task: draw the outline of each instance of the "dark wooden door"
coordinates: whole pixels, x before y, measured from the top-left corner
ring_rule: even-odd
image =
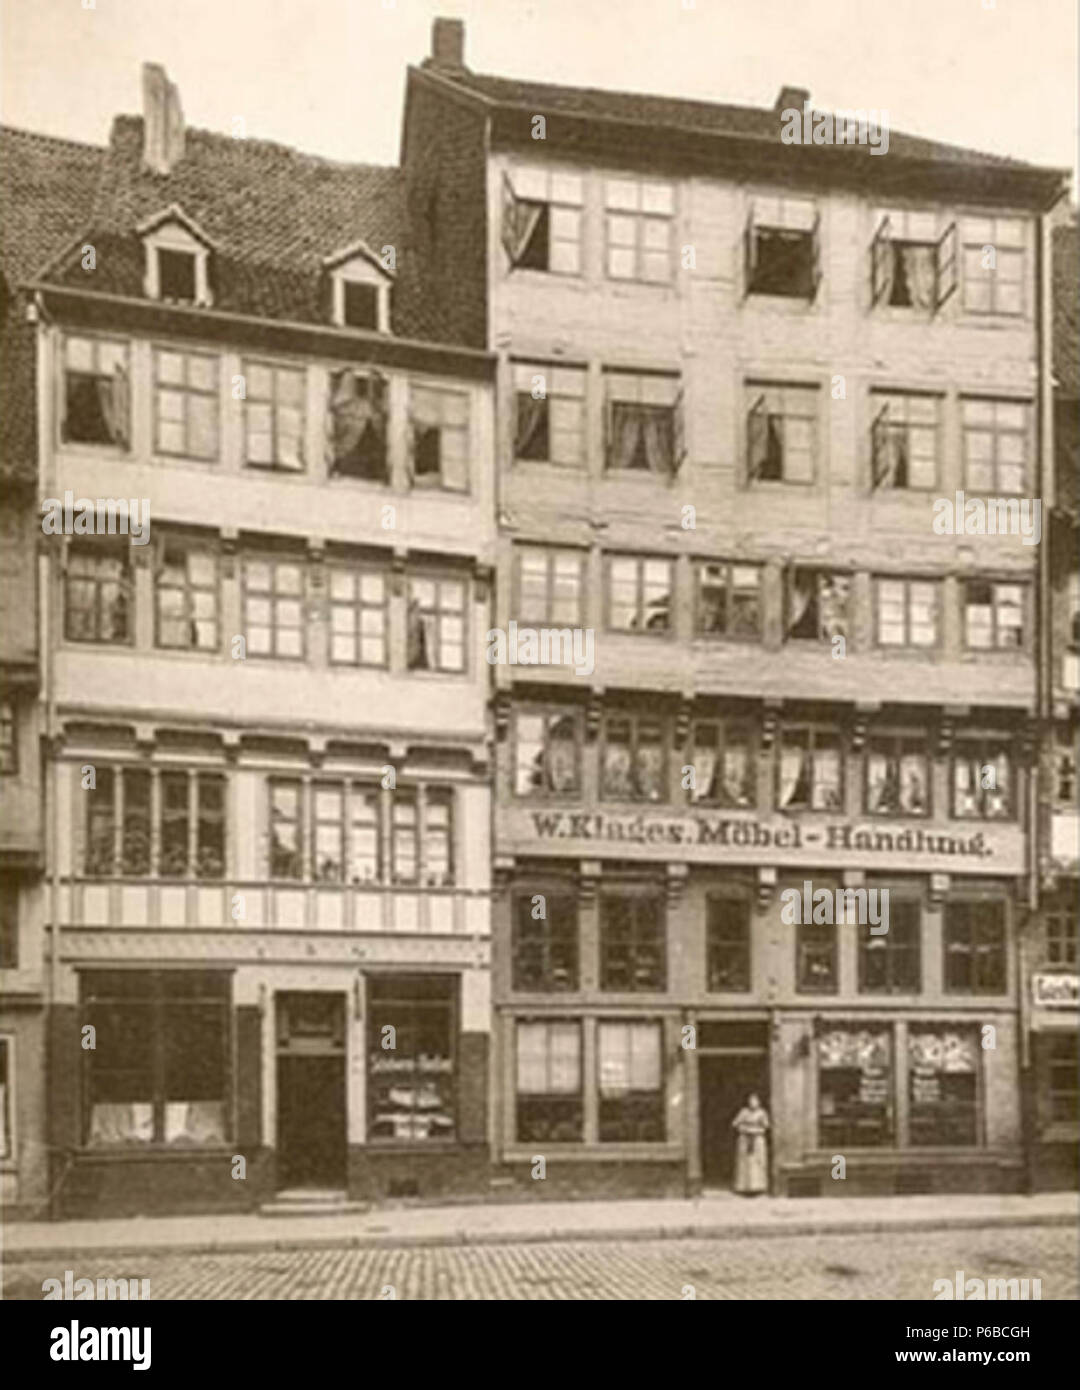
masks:
[[[702,1164],[705,1187],[731,1187],[734,1172],[735,1134],[731,1123],[751,1093],[755,1093],[768,1109],[768,1076],[767,1055],[753,1054],[714,1056],[702,1055],[699,1060]]]
[[[337,1056],[280,1055],[278,1059],[278,1095],[279,1117],[278,1176],[280,1188],[301,1187],[341,1190],[346,1187],[345,1060]]]

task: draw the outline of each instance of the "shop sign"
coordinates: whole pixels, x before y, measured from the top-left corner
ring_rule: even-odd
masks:
[[[1080,976],[1074,974],[1038,973],[1033,976],[1033,1002],[1036,1007],[1053,1008],[1080,1008]]]

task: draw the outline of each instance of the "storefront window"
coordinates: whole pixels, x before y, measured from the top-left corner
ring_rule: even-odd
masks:
[[[536,893],[524,893],[516,896],[514,906],[513,989],[521,991],[549,992],[572,991],[578,989],[578,926],[576,897],[570,894],[552,894],[541,889]]]
[[[837,946],[835,925],[830,924],[801,923],[797,929],[797,989],[801,992],[836,993],[838,986]]]
[[[82,998],[88,1022],[95,1028],[95,1047],[85,1052],[87,1108],[86,1143],[95,1147],[160,1144],[193,1147],[225,1143],[230,1045],[230,976],[224,972],[194,971],[86,972],[82,977]]]
[[[583,1119],[581,1026],[579,1022],[519,1021],[516,1030],[516,1133],[518,1142],[580,1142],[583,1137]]]
[[[969,1146],[976,1144],[977,1090],[976,1077],[977,1035],[974,1029],[923,1028],[912,1025],[909,1034],[909,1128],[911,1145],[916,1147]]]
[[[838,1152],[851,1147],[891,1147],[894,1142],[892,1041],[889,1027],[867,1028],[849,1027],[831,1028],[818,1037],[819,1146]]]
[[[751,906],[749,900],[716,896],[709,896],[706,903],[706,956],[707,990],[715,993],[748,991],[750,987],[751,936],[750,932]]]
[[[644,893],[604,894],[600,907],[600,970],[602,991],[661,992],[666,988],[665,916],[661,898]]]
[[[945,988],[949,993],[998,994],[1006,990],[1005,907],[1002,901],[951,901],[945,905]]]
[[[1049,1115],[1051,1123],[1076,1124],[1080,1119],[1080,1105],[1077,1038],[1075,1033],[1049,1038],[1047,1042],[1047,1072]]]
[[[14,1069],[13,1064],[13,1044],[10,1038],[0,1036],[0,1160],[9,1160],[15,1151],[13,1127],[14,1116],[11,1101]]]
[[[599,1137],[602,1142],[663,1142],[665,1137],[662,1065],[662,1024],[648,1022],[599,1022],[597,1032],[599,1099]]]
[[[455,1111],[454,1000],[456,977],[413,975],[387,976],[372,975],[368,979],[368,1139],[423,1142],[456,1139]]]

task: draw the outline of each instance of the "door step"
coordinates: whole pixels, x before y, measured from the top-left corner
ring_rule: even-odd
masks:
[[[290,1216],[337,1215],[347,1213],[365,1212],[370,1210],[370,1202],[350,1201],[346,1192],[309,1189],[292,1189],[279,1192],[274,1199],[260,1206],[259,1211],[262,1216]]]

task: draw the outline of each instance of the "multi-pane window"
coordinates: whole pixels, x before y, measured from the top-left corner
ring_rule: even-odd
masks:
[[[429,787],[397,789],[392,798],[390,837],[392,883],[400,885],[421,885],[425,887],[447,887],[454,883],[453,844],[453,793],[448,789]]]
[[[515,548],[517,567],[517,616],[520,623],[526,624],[576,627],[581,625],[585,552],[578,550],[565,550],[548,547],[523,545]]]
[[[755,741],[751,727],[736,720],[720,719],[697,719],[693,725],[690,764],[693,770],[692,783],[688,788],[690,801],[695,804],[721,806],[727,808],[751,808],[756,804]],[[689,774],[683,772],[684,785]]]
[[[918,994],[921,989],[921,914],[918,902],[899,900],[893,894],[885,924],[888,930],[880,933],[880,924],[872,931],[870,923],[859,926],[858,990],[863,993],[889,993]]]
[[[761,566],[723,561],[700,561],[696,567],[697,587],[696,632],[703,636],[721,636],[736,640],[757,641],[761,639],[762,606],[761,597]]]
[[[779,385],[774,383],[750,382],[746,387],[747,431],[747,474],[750,481],[769,481],[812,485],[816,474],[818,423],[818,392],[816,387]]]
[[[367,980],[368,1002],[367,1046],[368,1050],[367,1107],[369,1140],[422,1141],[453,1141],[456,1136],[455,1000],[457,980],[444,975],[372,975]],[[387,1036],[393,1036],[393,1047],[386,1047]]]
[[[542,710],[516,710],[514,724],[514,741],[515,759],[514,790],[516,795],[533,797],[546,795],[576,796],[580,794],[581,735],[582,719],[577,710],[546,709]]]
[[[145,877],[217,879],[225,873],[227,826],[225,777],[219,773],[178,770],[158,772],[156,797],[149,769],[103,767],[96,770],[96,786],[87,793],[83,870],[88,877]]]
[[[612,178],[605,180],[606,265],[608,278],[663,283],[672,279],[675,200],[674,187],[670,182],[631,178]]]
[[[784,810],[812,810],[837,811],[843,809],[843,757],[841,736],[837,731],[816,726],[790,725],[783,728],[780,739],[780,752],[777,764],[777,807]]]
[[[745,992],[751,989],[751,904],[749,899],[714,895],[706,897],[706,987],[709,993]]]
[[[1024,313],[1028,231],[1028,222],[1010,217],[966,217],[960,222],[963,251],[963,302],[965,310],[972,313],[1020,315]]]
[[[70,336],[64,339],[64,389],[61,437],[64,442],[100,444],[126,448],[130,440],[130,375],[127,343],[108,339]]]
[[[155,579],[156,605],[156,643],[159,647],[214,651],[218,650],[219,632],[219,597],[217,555],[213,549],[175,536],[167,536],[161,546]]]
[[[576,896],[571,893],[550,893],[541,885],[536,893],[523,893],[514,897],[512,967],[513,989],[520,991],[545,992],[575,991],[578,987],[578,925]]]
[[[866,780],[865,789],[865,805],[868,814],[895,816],[927,816],[930,811],[931,778],[927,741],[924,736],[875,734],[868,741],[865,757]]]
[[[343,369],[330,374],[327,422],[327,461],[331,475],[384,483],[389,482],[387,441],[388,429],[388,385],[385,377],[373,370],[363,372],[352,369]]]
[[[609,471],[633,472],[669,477],[679,469],[686,456],[683,396],[679,378],[668,374],[637,374],[621,371],[607,371],[604,375],[605,399],[605,464]]]
[[[608,626],[613,630],[664,634],[669,630],[671,621],[671,595],[673,568],[671,560],[629,556],[609,556],[607,560],[608,610]]]
[[[664,903],[658,895],[640,893],[602,894],[600,902],[600,989],[609,992],[663,992],[666,988],[666,952]]]
[[[467,392],[414,384],[410,385],[410,480],[414,487],[426,486],[455,491],[467,491],[469,484],[469,397]]]
[[[515,412],[514,437],[514,457],[519,460],[545,462],[575,466],[584,464],[586,457],[586,374],[585,369],[552,364],[515,362],[514,368]]]
[[[1061,1036],[1044,1035],[1046,1066],[1046,1087],[1048,1118],[1051,1123],[1075,1125],[1080,1117],[1080,1072],[1078,1068],[1076,1037],[1075,1032]]]
[[[965,641],[967,648],[975,650],[1022,650],[1026,644],[1025,637],[1026,586],[1022,584],[997,582],[983,579],[970,579],[965,582],[964,596],[965,610]]]
[[[606,800],[664,802],[667,798],[667,745],[664,719],[638,713],[622,712],[608,712],[604,715],[600,796]]]
[[[5,699],[0,702],[0,775],[12,775],[18,771],[17,729],[14,704],[11,700]]]
[[[975,739],[965,738],[959,742],[953,757],[953,817],[963,819],[1007,820],[1013,817],[1013,763],[1008,740],[1003,738]]]
[[[382,667],[387,666],[387,592],[385,575],[382,571],[335,564],[329,567],[329,592],[331,635],[330,662],[336,664]]]
[[[965,487],[973,492],[1014,495],[1023,493],[1030,473],[1031,443],[1031,406],[1027,402],[968,397],[961,402],[965,468]]]
[[[911,1024],[908,1033],[909,1140],[912,1147],[974,1146],[977,1142],[977,1099],[978,1035],[975,1029],[951,1027],[942,1028]]]
[[[1076,968],[1078,961],[1078,937],[1080,933],[1080,898],[1075,889],[1071,892],[1065,891],[1048,901],[1044,916],[1045,926],[1045,958],[1047,965]]]
[[[246,460],[249,465],[301,472],[304,468],[305,374],[303,369],[247,361],[244,365],[245,385],[245,414]]]
[[[13,970],[18,968],[19,960],[19,888],[12,884],[0,884],[0,969]]]
[[[845,1152],[853,1148],[890,1147],[894,1144],[895,1124],[892,1030],[884,1025],[866,1026],[855,1023],[836,1025],[829,1023],[817,1035],[818,1081],[818,1144],[832,1152]]]
[[[940,415],[940,399],[936,395],[874,392],[872,398],[873,420],[871,435],[874,488],[894,489],[932,489],[937,483]]]
[[[938,641],[938,582],[878,577],[875,582],[876,598],[877,639],[879,646],[897,647],[934,648]]]
[[[501,236],[511,267],[572,275],[580,275],[583,207],[583,180],[579,174],[537,167],[518,167],[504,174]]]
[[[85,1075],[85,1143],[94,1147],[164,1144],[180,1149],[225,1144],[228,1134],[231,1039],[230,974],[224,971],[148,971],[84,972],[81,977],[82,1014],[95,1030],[96,1047],[81,1054]]]
[[[246,557],[243,566],[243,613],[248,654],[302,660],[304,653],[305,564],[297,559],[278,557]]]
[[[156,446],[157,452],[207,460],[216,459],[218,455],[218,422],[219,362],[216,356],[199,353],[157,349],[154,354],[155,366]]]
[[[877,208],[874,214],[875,235],[871,247],[873,303],[934,312],[955,292],[957,284],[956,225],[952,223],[939,237],[937,215],[933,212],[894,208]]]
[[[582,1031],[580,1022],[521,1020],[516,1024],[516,1104],[515,1129],[517,1142],[573,1142],[582,1140],[584,1119],[582,1076]]]
[[[348,882],[356,885],[380,881],[382,877],[379,802],[379,789],[368,784],[325,781],[313,784],[311,795],[312,876],[316,882]],[[290,819],[287,835],[289,844],[296,844],[296,833]],[[288,860],[286,867],[300,868],[300,860],[294,857]],[[296,804],[290,797],[287,802],[290,818]],[[286,876],[298,877],[298,872]]]
[[[796,927],[796,989],[803,993],[836,993],[838,989],[838,953],[836,925],[802,922]]]
[[[97,542],[72,545],[69,553],[65,578],[65,635],[67,640],[116,644],[130,643],[133,638],[133,575],[130,547]]]
[[[746,293],[813,299],[821,277],[820,262],[819,214],[811,199],[784,196],[764,197],[755,197],[748,214],[744,235],[744,268]]]
[[[852,577],[848,574],[812,567],[792,566],[785,575],[784,598],[784,627],[786,640],[830,641],[837,637],[848,637],[851,625]]]
[[[275,879],[303,879],[304,873],[303,786],[298,780],[273,780],[269,786],[269,875]]]
[[[975,994],[1004,994],[1007,981],[1006,960],[1005,904],[999,900],[946,901],[944,916],[944,986],[947,992]]]
[[[414,577],[410,578],[407,618],[407,665],[410,670],[460,672],[465,669],[466,602],[466,583],[461,579],[442,577]]]
[[[598,1133],[600,1142],[664,1142],[665,1136],[662,1023],[649,1021],[601,1021],[597,1025]]]

